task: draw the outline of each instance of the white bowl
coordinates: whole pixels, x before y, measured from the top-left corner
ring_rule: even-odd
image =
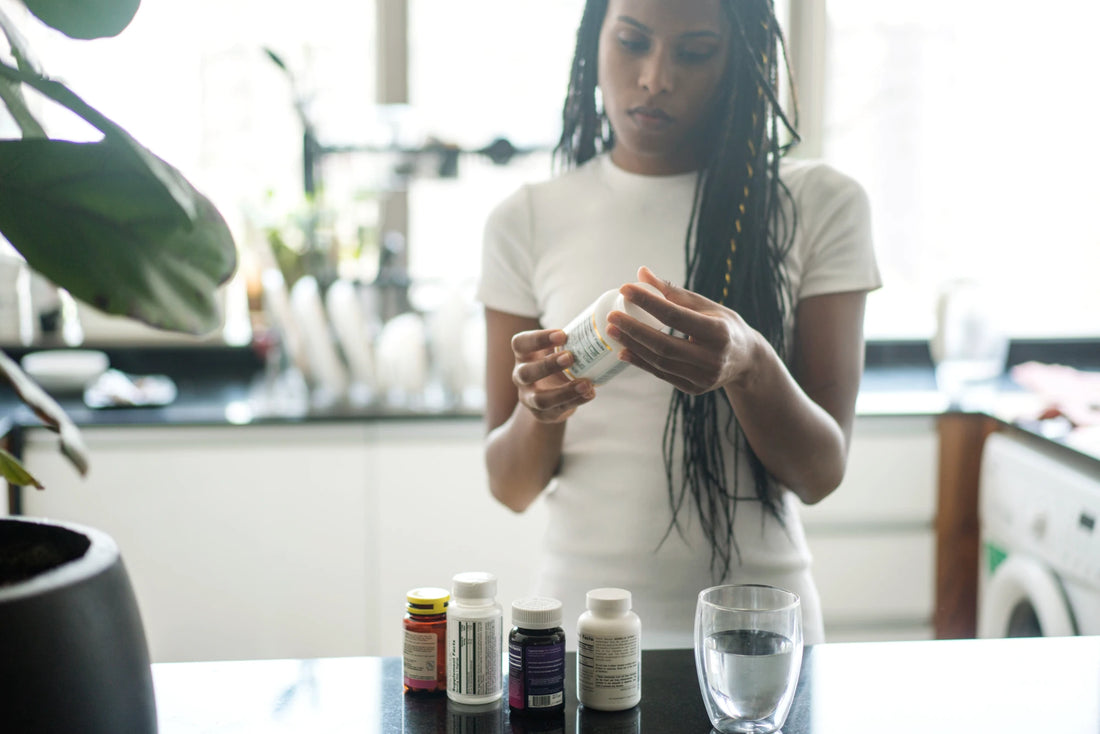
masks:
[[[22,358],[21,365],[25,373],[33,379],[46,391],[52,393],[81,392],[86,385],[103,374],[109,368],[109,358],[104,352],[94,350],[60,349],[29,353]]]

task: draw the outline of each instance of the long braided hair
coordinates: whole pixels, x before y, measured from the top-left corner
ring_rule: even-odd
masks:
[[[782,358],[786,356],[785,322],[790,306],[790,289],[781,266],[796,230],[793,205],[789,222],[782,204],[791,197],[779,177],[779,160],[798,139],[794,124],[785,114],[777,95],[781,62],[785,70],[786,49],[771,0],[721,0],[732,31],[724,79],[710,115],[691,216],[685,238],[686,287],[736,311],[772,345]],[[704,533],[711,547],[711,575],[724,579],[739,548],[733,530],[738,501],[760,501],[767,512],[783,523],[780,503],[771,476],[747,442],[730,409],[721,421],[719,401],[726,399],[720,390],[694,396],[674,389],[669,408],[662,445],[672,518],[667,533],[681,532],[679,514],[689,495],[695,507]],[[609,0],[588,0],[580,23],[568,92],[563,111],[563,131],[555,152],[558,164],[566,168],[577,166],[614,146],[614,134],[597,100],[598,43]],[[737,479],[742,460],[748,460],[754,485],[752,495],[738,494]],[[732,441],[734,486],[728,486],[723,443]],[[676,467],[677,447],[683,447],[680,462]],[[781,141],[783,131],[790,135],[790,144]]]

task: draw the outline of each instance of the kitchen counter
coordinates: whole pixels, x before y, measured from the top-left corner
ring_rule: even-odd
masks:
[[[457,707],[442,698],[413,698],[402,695],[400,658],[364,658],[157,664],[153,667],[161,734],[206,734],[298,732],[333,734],[340,732],[514,734],[536,732],[702,734],[711,731],[698,687],[692,650],[648,650],[643,653],[643,696],[639,706],[626,712],[604,713],[577,707],[572,673],[567,676],[567,712],[554,719],[539,721],[512,720],[506,702],[485,708]],[[826,644],[807,647],[792,711],[782,731],[786,734],[904,734],[908,732],[950,734],[967,732],[1090,734],[1100,733],[1100,637]],[[571,672],[574,659],[570,653],[566,668]]]
[[[390,401],[376,394],[368,403],[317,405],[290,374],[272,375],[266,372],[263,362],[248,348],[208,347],[189,349],[148,348],[108,351],[112,367],[130,374],[163,374],[175,381],[179,394],[171,404],[159,407],[91,409],[85,405],[79,393],[53,395],[77,426],[190,426],[274,424],[399,419],[481,419],[484,407],[480,395],[474,394],[462,402],[449,401],[437,391],[405,403]],[[858,410],[868,415],[937,415],[948,407],[944,396],[938,393],[930,366],[868,367],[864,374]],[[0,416],[9,416],[14,428],[33,428],[42,424],[29,408],[21,403],[7,384],[0,380]],[[17,361],[27,350],[8,350]]]
[[[460,400],[450,399],[439,390],[431,390],[409,402],[393,402],[376,395],[366,402],[319,405],[294,379],[267,373],[260,357],[250,348],[209,346],[200,348],[147,348],[107,349],[112,367],[130,374],[165,374],[178,385],[178,398],[164,407],[90,409],[77,394],[54,396],[77,426],[195,426],[330,423],[416,419],[481,421],[484,403],[478,391],[472,391]],[[857,416],[939,416],[952,410],[945,395],[937,390],[933,370],[924,344],[869,344],[866,365],[856,405]],[[987,413],[1006,424],[1011,424],[1044,440],[1095,460],[1100,467],[1100,447],[1078,446],[1049,430],[1049,426],[1017,418],[1037,411],[1034,397],[1020,390],[1006,373],[998,387],[997,404],[968,408],[969,412]],[[15,395],[8,385],[0,381],[0,433],[42,426],[40,421]],[[1100,347],[1089,342],[1056,354],[1087,369],[1100,369]],[[1020,348],[1015,359],[1033,359],[1042,354]],[[28,349],[6,349],[17,361]]]

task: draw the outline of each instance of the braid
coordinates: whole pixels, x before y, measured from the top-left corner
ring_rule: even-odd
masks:
[[[778,98],[779,52],[786,53],[772,0],[722,0],[732,31],[725,81],[704,135],[708,145],[699,174],[685,241],[686,287],[734,310],[766,338],[781,357],[786,357],[785,325],[790,302],[790,289],[782,266],[794,234],[796,218],[787,221],[783,205],[791,196],[779,177],[779,160],[798,139],[794,124],[785,114]],[[711,570],[716,579],[724,578],[740,552],[733,530],[737,504],[742,501],[759,501],[767,513],[784,522],[773,479],[747,441],[731,410],[720,420],[720,390],[694,396],[674,389],[666,419],[662,446],[672,519],[665,537],[680,529],[680,513],[689,494],[711,549]],[[596,111],[595,82],[599,33],[608,0],[588,0],[581,23],[557,155],[565,166],[576,166],[614,145],[613,137],[603,131],[602,115]],[[753,480],[752,495],[738,492],[741,463],[747,460]],[[728,486],[726,458],[729,443],[733,444],[733,486]],[[788,146],[780,142],[781,129],[792,135]]]
[[[697,214],[687,240],[687,287],[738,312],[754,328],[760,332],[782,357],[786,354],[785,325],[790,293],[782,265],[793,235],[794,221],[786,222],[782,202],[789,194],[779,177],[779,162],[785,150],[779,141],[780,122],[794,135],[793,127],[782,113],[777,96],[778,75],[777,54],[782,42],[770,0],[737,0],[724,3],[733,31],[726,89],[717,104],[717,124],[697,195]],[[696,397],[676,390],[672,396],[669,414],[678,418],[667,422],[663,448],[668,479],[679,441],[683,448],[680,489],[670,482],[670,501],[674,514],[670,529],[678,528],[677,519],[684,492],[691,492],[701,524],[712,550],[711,569],[716,579],[724,578],[739,550],[733,530],[738,501],[759,500],[766,511],[782,523],[781,508],[772,478],[748,443],[731,410],[723,426],[718,419],[718,404],[725,396],[716,390]],[[753,495],[738,492],[737,481],[742,460],[747,459],[753,480]],[[727,486],[723,446],[732,441],[734,487]]]
[[[586,4],[577,35],[577,42],[563,114],[563,126],[561,138],[555,149],[555,156],[560,166],[567,168],[580,165],[594,157],[597,153],[610,150],[614,142],[610,127],[605,131],[603,111],[597,109],[596,99],[598,75],[598,44],[602,23],[606,13],[608,0],[590,0]]]

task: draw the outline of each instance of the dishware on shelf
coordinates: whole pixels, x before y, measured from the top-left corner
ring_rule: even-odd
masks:
[[[106,372],[109,367],[109,359],[106,353],[96,350],[68,349],[34,351],[22,357],[21,364],[24,371],[46,391],[54,395],[78,393]]]
[[[331,327],[324,306],[320,287],[316,278],[310,274],[299,277],[290,290],[289,298],[291,313],[300,328],[309,368],[310,381],[313,388],[312,401],[317,407],[328,407],[346,397],[349,383],[348,371],[336,350]]]
[[[793,700],[801,666],[803,644],[800,599],[794,592],[765,585],[723,585],[706,589],[699,593],[696,606],[694,648],[699,685],[711,723],[716,730],[724,734],[747,732],[776,732],[785,722]]]
[[[385,323],[378,338],[376,352],[378,381],[390,404],[403,407],[415,407],[422,403],[429,376],[428,336],[425,322],[422,316],[414,312],[407,312],[392,318]]]
[[[377,379],[372,344],[372,332],[362,309],[361,302],[354,283],[346,279],[337,279],[328,288],[324,297],[325,309],[337,342],[347,364],[350,375],[349,397],[353,404],[365,404],[369,401]]]

